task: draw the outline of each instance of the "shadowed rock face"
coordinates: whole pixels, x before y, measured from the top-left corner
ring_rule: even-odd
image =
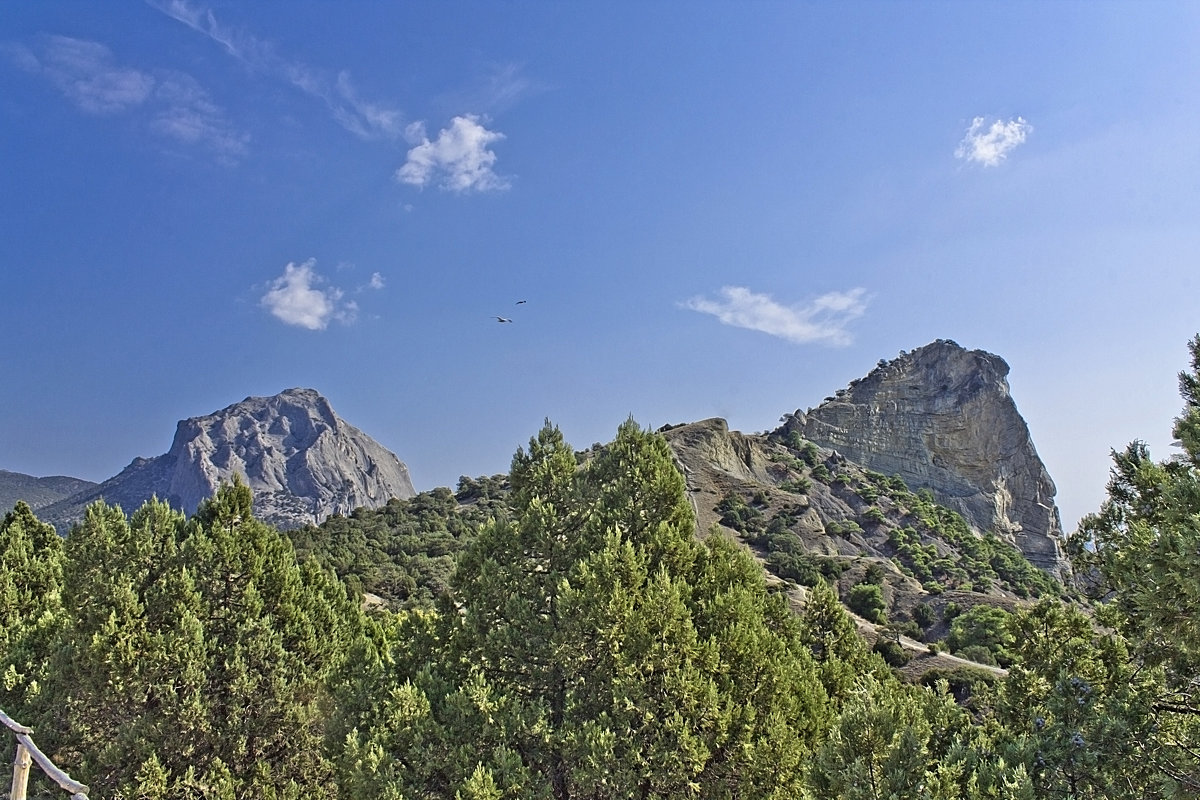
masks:
[[[1009,394],[1007,362],[995,355],[977,350],[968,351],[950,340],[939,340],[891,361],[882,361],[876,369],[809,412],[796,411],[779,430],[784,436],[794,430],[806,439],[839,452],[848,459],[880,473],[901,476],[911,489],[929,488],[938,502],[959,512],[975,529],[992,531],[1013,543],[1037,566],[1057,574],[1063,565],[1059,544],[1063,531],[1054,499],[1056,488],[1037,454],[1026,425]]]
[[[87,504],[101,497],[131,512],[154,494],[190,514],[224,482],[239,473],[253,491],[255,516],[284,529],[322,521],[333,513],[346,514],[358,507],[377,508],[393,497],[408,498],[415,495],[407,468],[398,458],[361,431],[340,419],[325,398],[312,389],[291,389],[271,397],[250,397],[213,414],[180,421],[170,450],[160,457],[135,459],[124,471],[92,490],[46,508],[43,517],[61,527],[80,518]]]

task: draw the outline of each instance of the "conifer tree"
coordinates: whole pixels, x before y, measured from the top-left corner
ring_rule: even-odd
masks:
[[[64,622],[61,594],[62,588],[63,550],[62,541],[52,526],[39,521],[25,502],[18,502],[15,507],[0,520],[0,709],[27,725],[35,720],[39,709],[46,701],[44,691],[53,644]],[[0,756],[0,775],[8,774],[14,751],[7,746],[10,741],[0,737],[6,744]]]
[[[250,490],[237,479],[203,504],[191,521],[159,501],[150,501],[129,519],[117,508],[95,503],[68,539],[65,602],[69,619],[57,647],[47,693],[56,699],[43,717],[58,755],[82,766],[78,773],[100,797],[323,797],[329,790],[330,769],[322,750],[330,693],[325,686],[359,631],[359,612],[338,582],[311,564],[297,565],[289,543],[277,532],[252,518]]]
[[[1185,407],[1172,428],[1182,452],[1164,461],[1153,461],[1144,442],[1134,441],[1122,453],[1114,453],[1108,497],[1097,514],[1086,516],[1068,546],[1079,581],[1100,603],[1099,618],[1121,637],[1118,645],[1128,649],[1128,674],[1138,680],[1129,690],[1118,693],[1123,702],[1131,694],[1145,699],[1126,703],[1123,717],[1131,736],[1140,736],[1138,768],[1153,764],[1167,790],[1200,796],[1200,626],[1195,621],[1200,618],[1200,335],[1190,340],[1191,369],[1180,374],[1179,384]],[[1152,721],[1153,730],[1140,731],[1146,720]]]
[[[760,568],[723,538],[700,544],[682,481],[664,441],[629,421],[618,430],[616,441],[580,469],[558,430],[548,423],[512,461],[516,518],[487,526],[461,561],[452,602],[434,622],[435,635],[395,658],[395,667],[381,669],[372,696],[386,698],[385,714],[366,712],[350,721],[341,767],[350,796],[493,796],[515,798],[762,797],[798,795],[824,697],[808,650],[782,602],[767,595]],[[433,659],[405,663],[404,656]]]

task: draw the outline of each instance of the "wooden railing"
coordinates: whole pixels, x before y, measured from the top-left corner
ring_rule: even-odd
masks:
[[[71,779],[67,773],[55,766],[51,760],[42,753],[31,738],[32,729],[17,723],[0,710],[0,722],[15,734],[17,745],[13,771],[12,787],[8,800],[27,800],[27,790],[30,766],[35,762],[47,776],[55,782],[63,790],[72,793],[71,800],[87,800],[88,787]]]

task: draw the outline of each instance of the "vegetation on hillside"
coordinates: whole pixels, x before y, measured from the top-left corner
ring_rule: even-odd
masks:
[[[155,500],[130,514],[98,502],[64,542],[21,503],[0,524],[0,708],[33,729],[42,748],[101,798],[629,798],[1091,798],[1200,797],[1200,380],[1200,336],[1180,385],[1186,408],[1174,426],[1182,453],[1157,463],[1138,441],[1116,455],[1108,500],[1071,538],[1069,550],[1087,603],[1068,602],[997,549],[955,542],[957,523],[890,478],[848,476],[839,487],[864,503],[858,531],[912,529],[892,543],[899,565],[931,581],[994,582],[1029,597],[1006,612],[985,606],[912,609],[915,627],[945,624],[954,647],[1008,667],[1003,675],[958,670],[907,683],[888,665],[905,661],[892,647],[867,647],[830,582],[842,569],[822,560],[796,561],[811,587],[797,613],[743,547],[718,533],[699,540],[682,479],[662,438],[627,421],[610,444],[581,461],[549,422],[514,457],[510,475],[472,481],[285,536],[251,517],[250,491],[235,480],[188,519]],[[803,555],[761,497],[730,497],[722,513],[772,554]],[[852,595],[867,615],[878,612],[886,560],[853,567]],[[839,481],[838,466],[819,461],[794,479]],[[364,614],[364,589],[390,602]],[[953,564],[939,543],[964,549]]]
[[[457,555],[474,539],[479,529],[491,519],[509,516],[507,475],[474,479],[460,477],[457,493],[441,487],[406,500],[393,499],[379,509],[358,508],[349,517],[333,516],[318,526],[308,526],[286,532],[300,557],[314,557],[323,566],[331,569],[356,592],[376,595],[393,608],[431,606],[435,598],[448,590]]]

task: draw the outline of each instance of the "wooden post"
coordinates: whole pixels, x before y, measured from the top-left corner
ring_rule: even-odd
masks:
[[[17,723],[0,710],[0,724],[11,730],[16,735],[17,747],[10,800],[26,800],[28,776],[31,763],[36,762],[43,772],[64,790],[73,793],[71,800],[87,800],[88,787],[71,779],[69,775],[54,765],[52,761],[42,753],[31,738],[32,729]]]
[[[31,755],[23,742],[18,742],[14,761],[13,776],[10,796],[10,800],[26,800],[29,772],[32,761]]]

